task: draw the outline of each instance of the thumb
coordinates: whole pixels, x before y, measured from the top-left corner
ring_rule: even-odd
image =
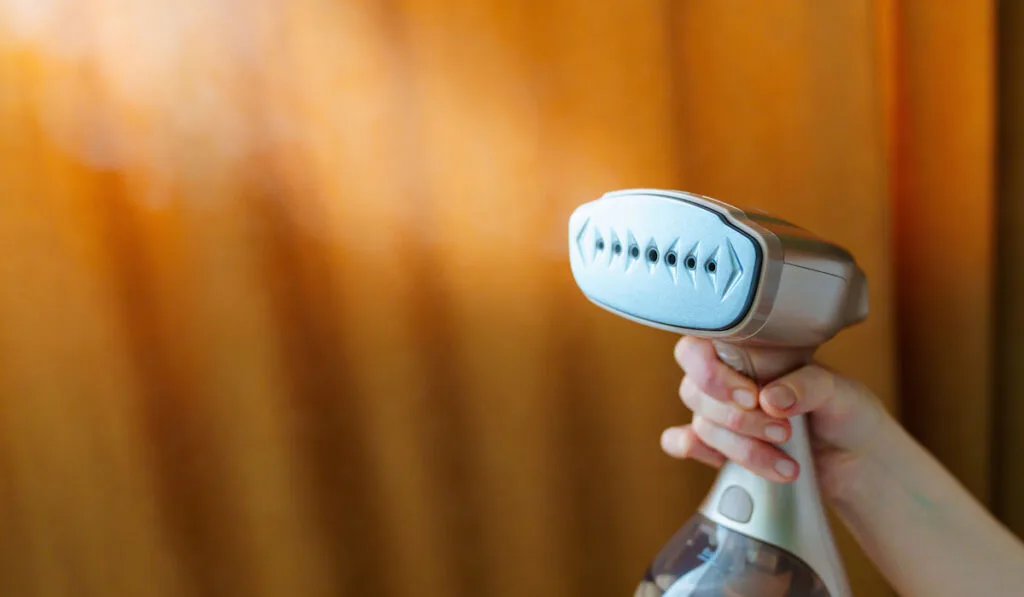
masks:
[[[787,418],[802,414],[813,414],[815,431],[824,439],[847,449],[854,449],[860,442],[860,438],[868,437],[878,425],[885,412],[880,400],[864,385],[815,363],[805,366],[766,385],[760,392],[759,405],[770,417]]]

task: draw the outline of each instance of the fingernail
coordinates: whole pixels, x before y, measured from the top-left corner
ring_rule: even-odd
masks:
[[[734,401],[742,407],[750,410],[756,406],[756,398],[754,394],[748,390],[744,389],[738,389],[733,391],[732,395]]]
[[[782,476],[788,478],[792,478],[796,472],[796,465],[791,460],[779,459],[773,468]]]
[[[785,429],[781,426],[772,424],[765,427],[765,435],[770,441],[777,442],[781,442],[785,440],[786,434]]]
[[[763,396],[765,401],[772,406],[780,410],[786,410],[792,407],[796,401],[796,395],[786,386],[780,385],[765,389]]]

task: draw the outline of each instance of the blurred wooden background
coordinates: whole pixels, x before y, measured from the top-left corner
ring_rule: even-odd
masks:
[[[660,455],[659,431],[687,417],[675,394],[679,376],[670,354],[675,338],[598,312],[576,290],[567,264],[565,226],[572,208],[610,189],[637,186],[682,188],[773,211],[850,247],[871,278],[872,316],[822,350],[823,360],[866,381],[981,499],[996,499],[1002,517],[1022,521],[1021,487],[995,473],[1011,471],[1024,418],[993,391],[1009,376],[993,367],[995,249],[996,34],[993,3],[653,0],[631,2],[428,0],[372,1],[274,0],[0,0],[0,594],[16,596],[629,595],[648,561],[693,511],[709,485],[711,472]],[[844,554],[858,595],[885,595],[889,589],[842,531]],[[999,310],[1014,308],[1005,292]]]

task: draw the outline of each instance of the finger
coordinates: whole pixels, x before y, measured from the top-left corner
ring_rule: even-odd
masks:
[[[765,442],[740,435],[733,431],[720,426],[701,416],[695,416],[692,425],[698,437],[709,447],[723,454],[726,458],[739,464],[752,472],[769,480],[779,482],[789,482],[796,478],[799,473],[799,467],[795,461],[779,449]]]
[[[759,397],[762,410],[772,417],[787,418],[803,414],[811,414],[812,436],[832,446],[841,448],[848,453],[884,453],[886,444],[876,440],[887,427],[885,423],[892,420],[887,413],[884,405],[864,384],[833,372],[819,365],[808,365],[766,386]]]
[[[718,469],[722,466],[726,459],[724,455],[704,444],[696,434],[691,425],[670,428],[664,431],[661,437],[661,447],[670,456],[681,459],[691,458]]]
[[[703,392],[688,377],[683,380],[680,389],[680,395],[685,405],[696,414],[708,419],[721,426],[743,435],[760,439],[774,443],[783,443],[789,439],[791,431],[790,423],[786,420],[771,417],[759,409],[747,411],[730,402],[724,402],[717,400]]]
[[[837,414],[853,409],[858,402],[863,402],[865,389],[817,364],[813,364],[802,368],[769,384],[760,392],[759,401],[764,411],[774,417],[788,417],[818,411]]]
[[[691,377],[698,387],[707,394],[719,400],[734,402],[744,409],[754,409],[757,404],[757,386],[753,381],[734,370],[719,359],[711,342],[700,338],[685,336],[677,344],[675,350],[675,358],[685,372],[687,377]]]

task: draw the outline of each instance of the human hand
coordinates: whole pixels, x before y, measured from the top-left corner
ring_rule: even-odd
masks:
[[[791,428],[788,418],[806,413],[820,484],[825,495],[837,495],[841,484],[856,478],[853,469],[873,447],[875,435],[890,419],[880,401],[863,385],[816,364],[807,365],[772,382],[759,389],[755,383],[721,362],[712,343],[704,338],[684,337],[676,345],[675,358],[686,373],[679,391],[680,397],[694,415],[690,424],[667,429],[662,435],[661,444],[664,451],[675,458],[691,458],[718,468],[727,458],[759,475],[776,482],[790,482],[800,474],[798,464],[778,447],[790,438]],[[778,349],[747,349],[755,364],[778,356]]]

